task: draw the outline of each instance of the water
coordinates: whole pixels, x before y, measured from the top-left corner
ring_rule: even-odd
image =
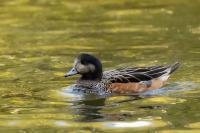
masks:
[[[200,72],[199,68],[200,64],[200,15],[199,0],[167,0],[169,1],[155,0],[151,1],[145,0],[122,0],[118,1],[112,0],[104,1],[76,0],[78,1],[67,0],[1,0],[0,7],[0,115],[0,132],[40,132],[44,133],[65,132],[155,132],[167,133],[200,132],[199,98],[200,92]],[[182,66],[169,80],[170,84],[164,88],[154,92],[137,96],[126,96],[98,97],[94,95],[76,95],[67,92],[66,87],[74,83],[77,77],[67,79],[62,76],[70,69],[76,56],[79,52],[86,52],[94,54],[101,59],[105,70],[126,66],[147,66],[173,63],[177,61],[181,62]]]

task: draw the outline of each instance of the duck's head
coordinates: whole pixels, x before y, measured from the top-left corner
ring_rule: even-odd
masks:
[[[81,79],[84,80],[100,80],[102,77],[102,66],[101,62],[97,58],[92,55],[84,53],[81,54],[75,59],[73,68],[67,73],[66,72],[65,77],[73,76],[74,75],[79,74],[81,75]]]

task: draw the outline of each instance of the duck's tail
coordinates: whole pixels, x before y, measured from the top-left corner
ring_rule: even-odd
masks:
[[[180,63],[178,62],[175,63],[171,65],[170,64],[170,68],[169,66],[170,70],[169,74],[173,73],[175,71],[180,67]]]
[[[169,66],[168,67],[165,71],[167,72],[158,78],[162,80],[162,81],[166,81],[169,77],[171,74],[172,73],[177,70],[180,66],[180,63],[178,62],[175,63]]]

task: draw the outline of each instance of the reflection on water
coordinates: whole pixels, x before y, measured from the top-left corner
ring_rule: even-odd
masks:
[[[172,132],[199,132],[200,124],[199,106],[200,82],[199,74],[200,42],[199,7],[200,1],[176,0],[163,1],[159,0],[150,1],[144,0],[125,0],[93,1],[87,0],[81,1],[49,0],[1,0],[0,7],[0,115],[0,132],[64,132],[68,131],[75,132],[141,132],[148,131],[165,133]],[[65,79],[62,75],[72,66],[74,58],[80,52],[88,52],[93,54],[102,59],[104,70],[127,66],[148,66],[162,64],[169,64],[177,61],[181,62],[182,66],[171,78],[170,84],[159,90],[149,92],[138,95],[102,96],[96,95],[72,93],[67,87],[75,82],[77,78]]]

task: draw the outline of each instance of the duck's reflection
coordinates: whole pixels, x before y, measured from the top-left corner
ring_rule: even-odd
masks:
[[[77,98],[73,100],[73,106],[70,107],[75,111],[73,113],[76,115],[81,116],[74,119],[77,121],[85,122],[92,121],[96,121],[115,120],[120,120],[125,117],[130,117],[130,115],[129,114],[125,114],[118,112],[110,114],[111,113],[107,114],[104,111],[104,110],[110,108],[111,108],[112,110],[113,106],[118,106],[124,103],[135,100],[138,100],[142,98],[140,95],[125,95],[123,96],[128,98],[118,100],[116,101],[114,100],[110,102],[108,102],[109,100],[107,99],[112,99],[112,97],[115,97],[116,99],[116,96],[112,94],[113,95],[101,95],[94,93],[89,93],[91,94],[81,92],[76,90],[74,92],[76,97]],[[120,97],[119,94],[118,97]],[[69,93],[69,90],[68,91]]]
[[[86,90],[82,88],[78,88],[72,85],[73,86],[69,86],[66,88],[64,88],[63,96],[64,95],[70,98],[73,104],[71,107],[74,111],[73,113],[76,115],[81,116],[74,119],[77,121],[98,121],[104,117],[101,112],[102,109],[105,108],[105,101],[108,96],[108,95],[99,94],[94,92],[88,93],[83,90]]]
[[[139,100],[143,98],[138,95],[134,95],[130,96],[123,96],[128,98],[126,99],[124,99],[115,101],[115,100],[108,102],[108,99],[113,97],[111,96],[103,98],[98,98],[91,100],[82,100],[78,102],[74,102],[74,105],[75,113],[82,117],[76,120],[78,121],[99,121],[112,120],[117,121],[128,118],[133,117],[132,115],[128,113],[123,113],[119,111],[121,110],[117,110],[111,113],[108,113],[108,109],[113,110],[120,108],[119,106],[128,103],[126,102],[131,102],[135,100]],[[105,111],[106,109],[107,111]]]
[[[107,99],[103,98],[99,98],[101,99],[88,100],[84,100],[74,103],[75,107],[74,106],[75,112],[75,113],[81,116],[79,119],[76,120],[80,121],[99,121],[103,119],[104,119],[104,115],[101,112],[101,111],[105,106],[105,100]]]
[[[115,106],[119,106],[133,101],[142,99],[148,97],[149,97],[149,95],[133,94],[119,95],[118,93],[117,95],[113,94],[101,94],[93,92],[94,93],[88,93],[84,91],[82,91],[82,88],[75,88],[75,86],[70,86],[64,89],[64,93],[67,97],[71,96],[72,102],[74,104],[70,107],[73,109],[73,113],[74,115],[78,115],[80,117],[75,118],[75,121],[87,122],[88,121],[98,121],[113,120],[117,121],[120,120],[125,119],[128,117],[134,117],[130,115],[132,114],[121,112],[122,113],[114,111],[113,113],[106,114],[108,113],[107,110],[110,109],[112,110],[114,108],[118,109],[119,108]],[[106,109],[106,113],[105,111]]]

